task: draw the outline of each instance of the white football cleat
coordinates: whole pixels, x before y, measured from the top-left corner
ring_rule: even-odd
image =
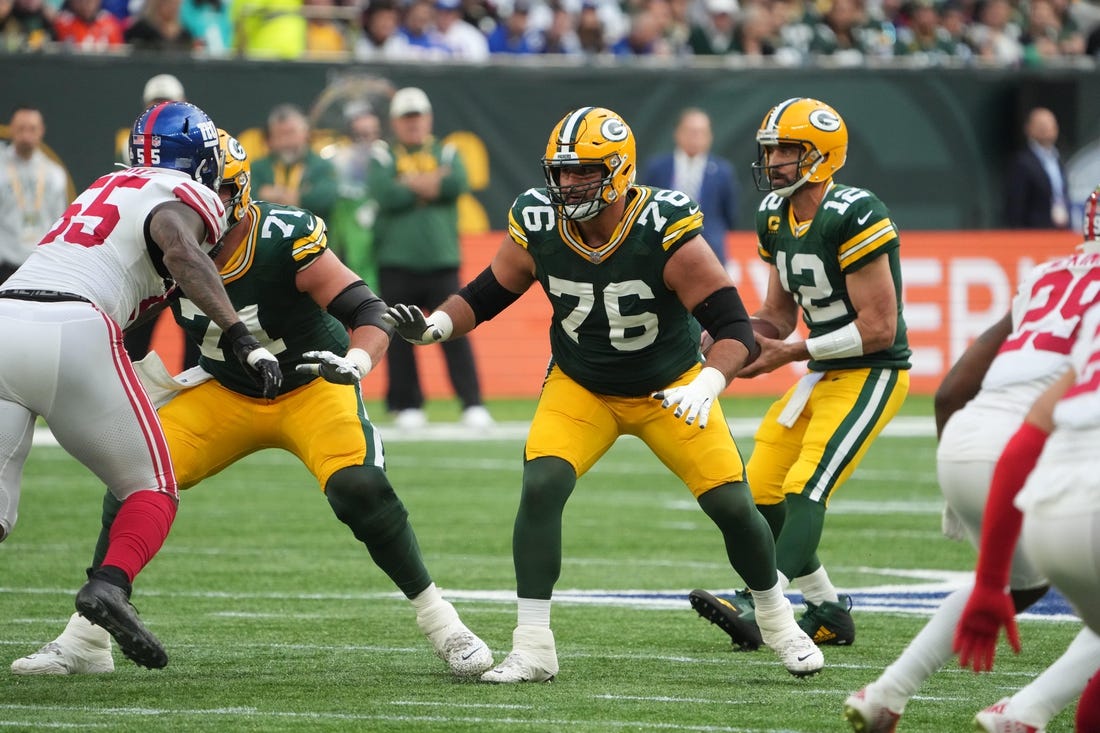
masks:
[[[1044,733],[1044,729],[1029,724],[1005,714],[1010,698],[1004,698],[976,714],[974,720],[975,730],[991,733]]]
[[[453,606],[448,601],[442,601],[430,610],[417,617],[418,626],[430,641],[437,655],[447,663],[454,675],[462,677],[477,676],[493,666],[492,653],[486,644],[463,624]]]
[[[895,733],[902,713],[898,710],[892,709],[873,685],[868,685],[847,698],[844,704],[844,715],[855,733]]]
[[[414,408],[399,410],[394,419],[394,423],[396,427],[402,430],[413,430],[420,429],[426,426],[428,422],[426,414],[422,409]]]
[[[757,606],[756,618],[763,642],[776,653],[790,674],[799,677],[811,676],[820,672],[824,665],[824,658],[820,649],[808,635],[799,626],[795,620],[788,601],[785,611],[778,611],[770,618],[765,617]],[[770,626],[772,621],[778,622],[778,627]]]
[[[513,649],[501,664],[481,675],[481,682],[496,683],[549,682],[553,681],[559,670],[553,633],[549,628],[526,625],[520,625],[513,631]]]
[[[74,613],[64,631],[53,641],[46,644],[36,652],[16,660],[11,665],[11,673],[18,675],[62,675],[112,673],[114,669],[110,634],[101,627],[93,625],[80,615]]]
[[[464,426],[476,429],[488,428],[493,426],[495,422],[487,408],[481,405],[466,407],[461,416],[461,421]]]

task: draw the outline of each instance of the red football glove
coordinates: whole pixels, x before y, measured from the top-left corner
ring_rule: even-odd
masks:
[[[1004,628],[1009,642],[1015,652],[1019,653],[1021,648],[1015,618],[1015,606],[1010,594],[1004,591],[1002,587],[994,587],[986,585],[975,585],[957,627],[954,642],[954,651],[958,653],[961,667],[972,667],[975,672],[992,671],[999,630]]]

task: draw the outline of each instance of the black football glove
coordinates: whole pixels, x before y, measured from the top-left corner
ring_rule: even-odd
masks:
[[[227,341],[239,361],[253,376],[262,387],[262,393],[265,399],[275,399],[283,380],[283,376],[278,362],[273,354],[261,346],[259,342],[242,322],[236,322],[223,336],[223,340]]]

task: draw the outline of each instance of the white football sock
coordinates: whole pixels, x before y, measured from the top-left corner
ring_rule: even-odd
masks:
[[[551,600],[518,598],[517,609],[517,625],[524,626],[535,626],[550,629],[550,618]]]
[[[973,588],[972,583],[949,594],[926,624],[893,664],[887,667],[877,682],[879,688],[887,697],[889,706],[896,712],[902,712],[905,703],[927,679],[951,659],[955,630]]]
[[[824,602],[839,603],[839,598],[836,590],[832,583],[823,564],[818,569],[807,575],[796,578],[794,582],[802,592],[805,601],[819,605]]]
[[[1065,652],[1032,682],[1012,696],[1004,711],[1006,715],[1041,729],[1058,713],[1079,697],[1090,677],[1095,674],[1100,663],[1100,637],[1085,627],[1074,639]]]

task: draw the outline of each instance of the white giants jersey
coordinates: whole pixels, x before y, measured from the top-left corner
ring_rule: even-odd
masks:
[[[1002,408],[1019,408],[1022,415],[1042,392],[1065,372],[1085,312],[1100,299],[1100,253],[1090,252],[1077,254],[1040,265],[1032,270],[1021,284],[1012,306],[1013,332],[1004,342],[983,379],[981,391],[974,401],[998,403]]]
[[[1073,430],[1092,429],[1100,428],[1100,298],[1097,303],[1085,313],[1079,333],[1071,354],[1071,362],[1076,374],[1076,380],[1054,408],[1053,419],[1056,428]]]
[[[43,238],[29,258],[0,288],[4,290],[33,289],[70,293],[86,298],[123,328],[134,320],[141,311],[162,300],[173,284],[162,262],[159,246],[147,240],[146,224],[151,211],[163,202],[180,201],[199,214],[206,226],[207,236],[202,248],[208,252],[223,236],[226,225],[224,208],[217,193],[181,172],[166,169],[134,167],[108,174],[98,179],[76,199]]]

